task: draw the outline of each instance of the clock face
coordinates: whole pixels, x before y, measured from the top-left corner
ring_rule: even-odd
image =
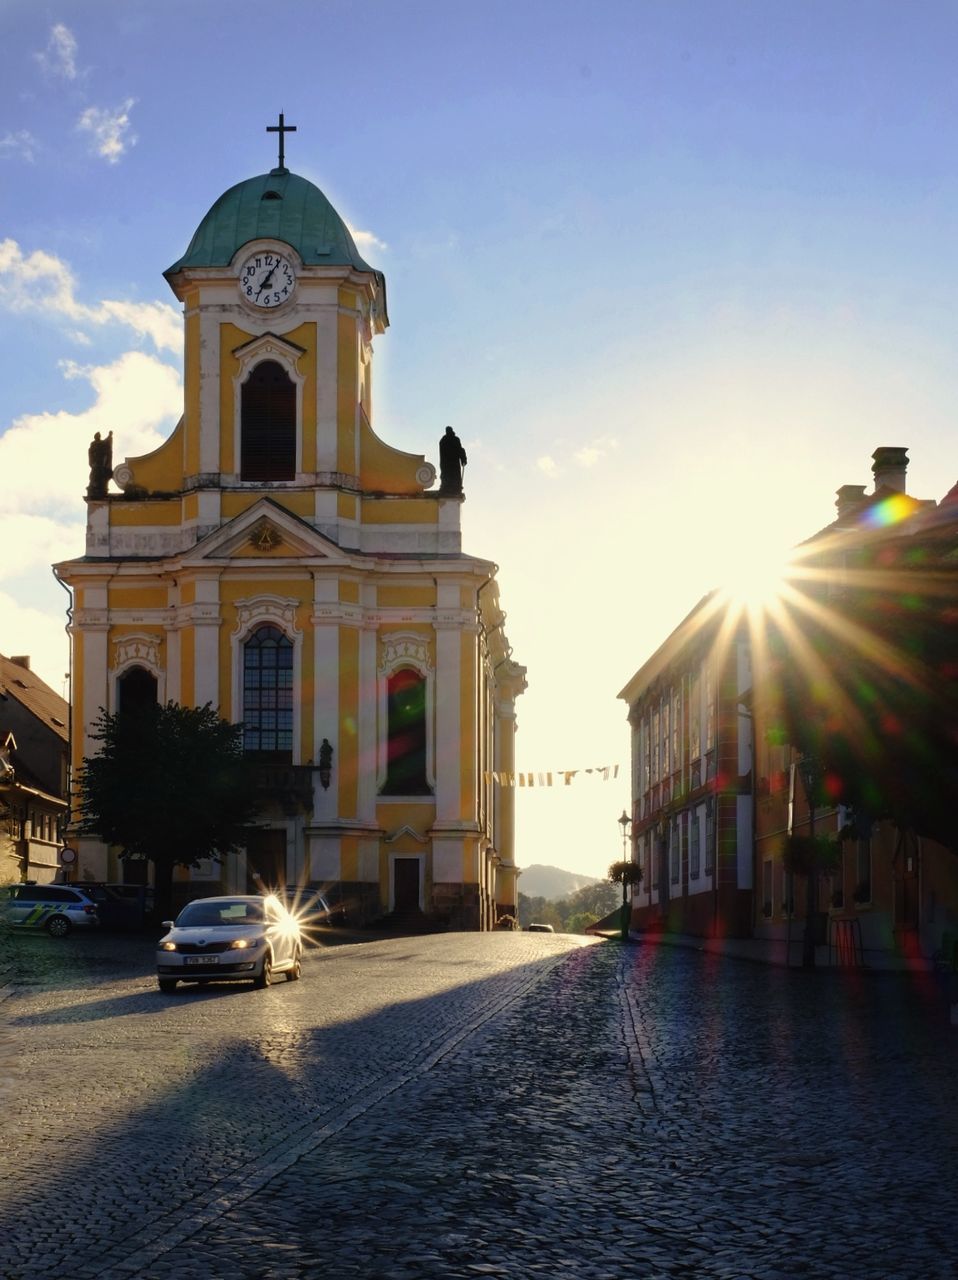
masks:
[[[261,308],[275,308],[292,297],[296,286],[295,272],[289,260],[283,255],[273,251],[262,251],[251,254],[244,262],[239,273],[239,286],[241,295],[248,303]]]

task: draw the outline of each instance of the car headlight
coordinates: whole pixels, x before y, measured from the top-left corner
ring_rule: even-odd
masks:
[[[230,949],[251,949],[257,947],[263,940],[262,936],[254,938],[242,938],[234,939],[230,944]]]
[[[163,940],[158,945],[158,949],[168,952],[174,952],[177,950],[177,946],[175,942],[168,940]]]

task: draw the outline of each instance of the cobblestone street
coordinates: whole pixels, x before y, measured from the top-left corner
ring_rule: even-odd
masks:
[[[687,1278],[954,1277],[958,1131],[954,1086],[958,1040],[930,974],[864,975],[787,971],[660,945],[601,943],[549,934],[449,934],[312,950],[302,983],[157,993],[148,942],[71,940],[58,953],[45,938],[26,939],[2,1007],[15,1060],[5,1091],[2,1275],[14,1280],[37,1276],[183,1278],[417,1277]]]

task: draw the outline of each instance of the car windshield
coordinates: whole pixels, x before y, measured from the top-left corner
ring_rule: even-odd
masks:
[[[183,908],[175,922],[177,927],[204,927],[227,926],[262,923],[264,919],[262,903],[239,900],[223,900],[216,902],[195,901]]]

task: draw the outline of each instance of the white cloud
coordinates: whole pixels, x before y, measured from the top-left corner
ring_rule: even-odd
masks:
[[[548,454],[540,457],[536,460],[536,465],[539,470],[548,476],[552,477],[558,474],[558,467],[554,460]]]
[[[347,222],[347,228],[362,253],[374,250],[385,251],[389,248],[387,244],[370,231],[356,229]]]
[[[65,361],[61,366],[64,377],[88,381],[92,393],[89,407],[77,413],[39,413],[20,416],[0,437],[0,546],[8,553],[0,558],[0,578],[6,589],[0,592],[0,652],[31,654],[33,669],[59,692],[69,656],[64,632],[66,596],[53,580],[51,564],[84,554],[86,513],[83,499],[89,478],[88,447],[95,431],[114,432],[115,462],[154,450],[166,437],[182,410],[182,388],[178,371],[153,356],[134,350],[105,366],[85,366]]]
[[[31,657],[31,669],[55,691],[65,697],[69,697],[64,678],[69,668],[69,647],[65,627],[66,623],[67,595],[54,584],[54,588],[62,598],[63,605],[61,613],[47,612],[23,605],[5,592],[0,592],[0,651],[6,656],[25,654]]]
[[[47,568],[55,562],[82,554],[85,536],[84,523],[78,512],[76,520],[58,520],[46,515],[17,512],[1,512],[0,517],[0,546],[7,549],[16,548],[16,554],[6,554],[0,558],[0,581],[18,578],[25,572],[40,568]]]
[[[79,302],[75,296],[76,282],[68,265],[56,256],[39,249],[26,255],[14,239],[0,240],[0,305],[13,312],[41,311],[80,324],[101,326],[110,323],[125,325],[141,336],[149,337],[159,350],[181,351],[183,325],[176,309],[162,302],[138,303],[107,299],[92,307]]]
[[[612,437],[602,436],[575,452],[574,459],[581,467],[588,468],[593,466],[610,452],[616,450],[618,442]]]
[[[130,114],[136,99],[130,98],[114,110],[97,107],[88,107],[82,113],[77,123],[78,130],[92,134],[94,151],[111,164],[116,164],[130,146],[136,145],[137,137],[129,131],[131,127]]]
[[[46,73],[72,81],[77,77],[76,55],[77,51],[77,42],[71,31],[61,22],[52,27],[48,43],[45,50],[34,55]]]
[[[150,337],[159,350],[181,351],[183,343],[182,319],[176,309],[164,303],[134,303],[111,300],[103,300],[95,313],[95,323],[105,323],[111,319],[128,326],[136,332]]]
[[[0,492],[0,518],[44,515],[60,529],[75,525],[82,530],[74,554],[82,554],[83,499],[89,475],[87,449],[95,431],[115,433],[116,461],[150,451],[162,443],[168,429],[182,411],[182,388],[176,369],[143,352],[128,352],[109,365],[86,367],[69,364],[63,371],[70,378],[86,378],[96,395],[89,408],[74,414],[66,412],[27,414],[16,420],[0,438],[0,472],[5,480]],[[22,571],[24,556],[35,563],[48,563],[45,548],[60,535],[48,525],[43,526],[40,549],[19,538],[14,542]]]
[[[34,163],[38,146],[37,141],[28,130],[20,130],[15,133],[6,133],[0,140],[0,160],[18,156],[30,163]]]

